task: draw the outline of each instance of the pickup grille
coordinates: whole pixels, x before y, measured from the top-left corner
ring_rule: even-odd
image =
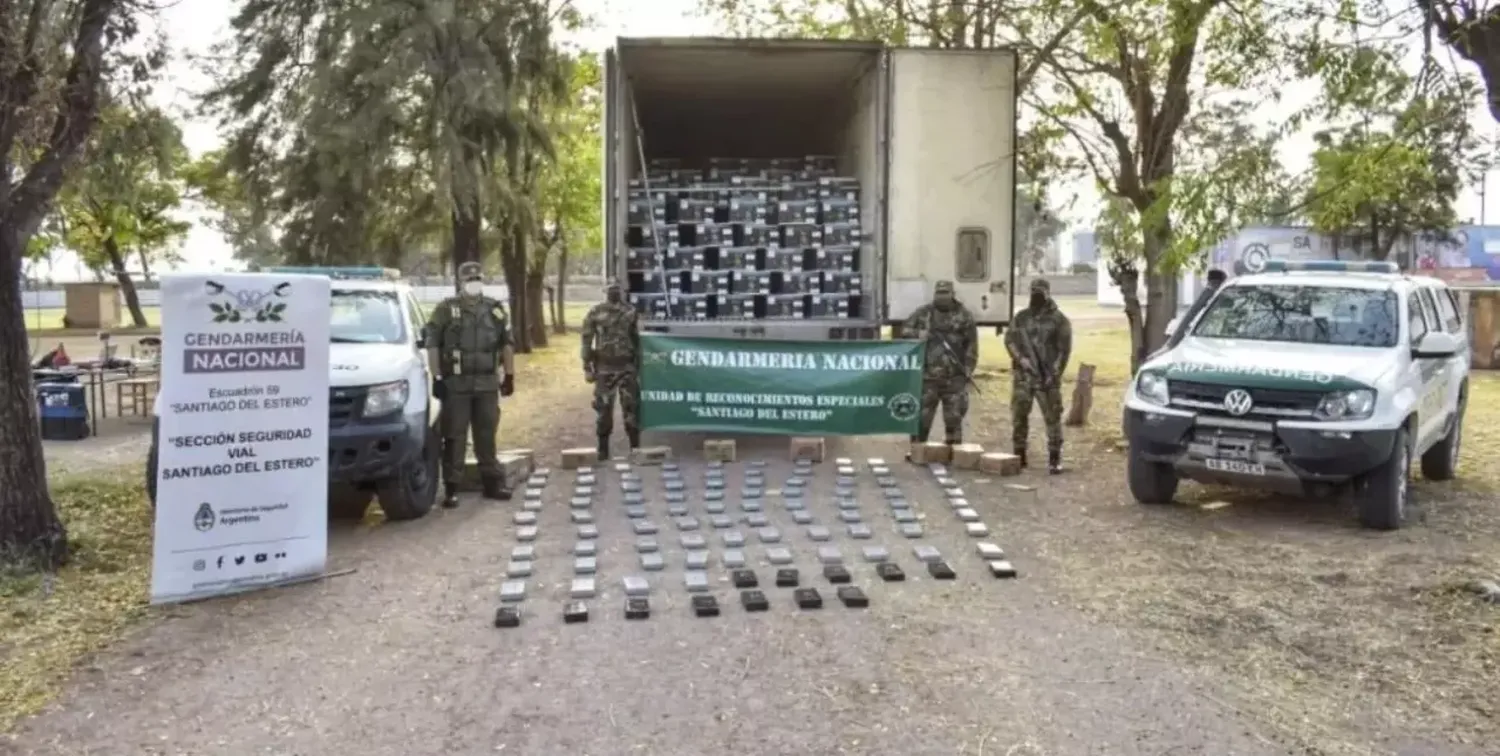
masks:
[[[329,413],[331,427],[342,427],[358,420],[361,416],[366,396],[366,389],[362,387],[340,387],[330,389]]]
[[[1252,409],[1245,417],[1280,418],[1299,418],[1312,417],[1325,392],[1258,388],[1247,388],[1252,400]],[[1211,414],[1229,416],[1223,405],[1225,395],[1236,387],[1223,385],[1169,380],[1168,389],[1171,404]]]

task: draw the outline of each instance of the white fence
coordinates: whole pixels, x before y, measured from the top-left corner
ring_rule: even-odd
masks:
[[[61,289],[28,289],[22,291],[24,307],[28,309],[61,309],[65,307],[65,292]],[[581,277],[576,281],[570,280],[568,284],[567,299],[574,302],[596,302],[602,299],[599,277]],[[435,304],[452,295],[455,290],[452,284],[437,284],[413,287],[413,291],[420,304]],[[142,307],[158,307],[160,303],[160,290],[155,288],[143,288],[137,290]],[[486,285],[486,293],[493,298],[509,302],[508,286],[502,284]]]

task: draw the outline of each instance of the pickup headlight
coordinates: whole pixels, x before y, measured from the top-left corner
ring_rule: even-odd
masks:
[[[1367,389],[1344,391],[1329,393],[1322,398],[1316,410],[1316,414],[1320,419],[1334,421],[1366,419],[1372,415],[1375,407],[1375,392]]]
[[[1146,402],[1164,406],[1169,403],[1168,382],[1166,378],[1157,373],[1143,371],[1137,375],[1135,386],[1135,393],[1137,397]]]
[[[363,416],[367,418],[380,417],[394,413],[404,408],[409,397],[409,385],[407,381],[403,380],[369,387],[364,407]]]

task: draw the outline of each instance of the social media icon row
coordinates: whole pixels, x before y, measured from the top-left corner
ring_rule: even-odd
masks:
[[[283,551],[276,552],[264,552],[247,555],[221,555],[213,560],[195,559],[192,563],[192,570],[199,572],[206,571],[211,563],[215,569],[224,569],[228,566],[241,566],[249,562],[256,564],[262,564],[273,560],[279,560],[287,558],[287,553]]]

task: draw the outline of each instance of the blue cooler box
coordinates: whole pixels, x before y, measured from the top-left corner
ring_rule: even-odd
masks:
[[[44,440],[78,440],[89,436],[88,412],[83,385],[76,383],[41,383],[35,386],[37,396],[41,435]]]

